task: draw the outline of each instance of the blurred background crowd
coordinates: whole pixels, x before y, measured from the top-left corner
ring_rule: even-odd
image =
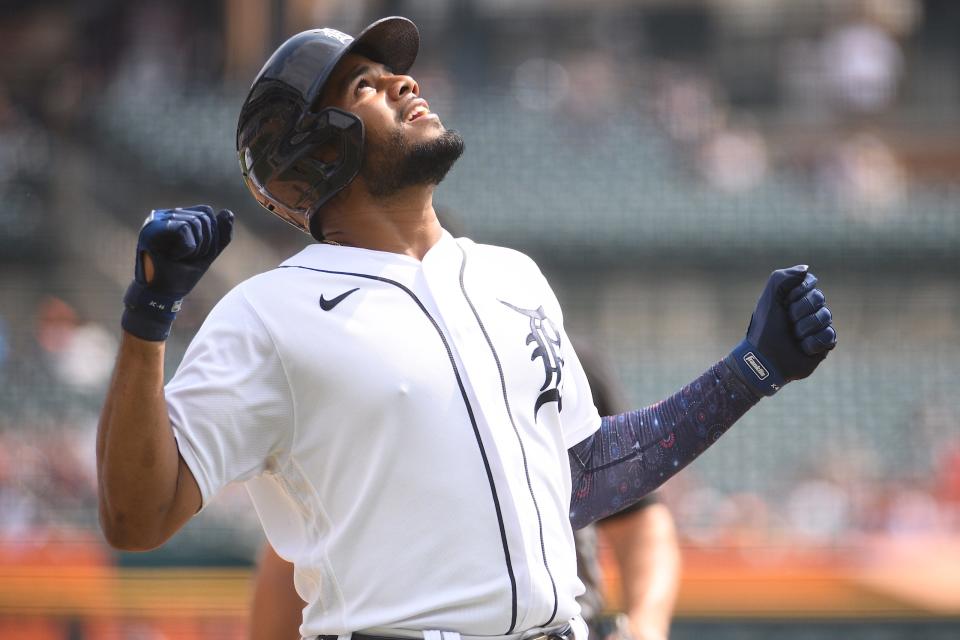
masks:
[[[841,342],[814,379],[791,386],[753,411],[710,452],[663,490],[687,552],[718,550],[753,562],[811,553],[860,566],[885,560],[890,544],[924,545],[960,537],[960,286],[960,3],[949,0],[367,0],[85,0],[4,0],[0,28],[0,542],[0,562],[8,564],[84,540],[99,549],[94,461],[96,419],[119,337],[120,297],[131,276],[137,228],[149,209],[206,202],[237,212],[237,240],[187,302],[174,328],[167,359],[173,367],[212,303],[233,284],[280,261],[309,240],[261,211],[243,188],[234,149],[235,120],[246,89],[268,53],[291,33],[323,24],[353,33],[379,15],[403,14],[417,21],[424,45],[413,73],[432,109],[466,138],[466,154],[438,191],[436,201],[455,230],[476,240],[516,247],[535,256],[557,290],[571,331],[606,355],[633,406],[647,405],[673,392],[740,341],[757,292],[771,269],[808,262],[824,283]],[[165,548],[142,556],[102,554],[110,564],[249,564],[262,535],[243,490],[229,491]]]

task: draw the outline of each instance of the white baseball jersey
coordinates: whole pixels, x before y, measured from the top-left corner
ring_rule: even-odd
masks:
[[[181,453],[200,486],[205,506],[227,482],[244,481],[269,540],[280,556],[294,563],[297,590],[307,604],[301,633],[305,636],[391,629],[456,631],[466,635],[504,635],[561,623],[577,614],[580,591],[569,514],[571,484],[567,449],[596,431],[600,423],[583,371],[566,336],[557,300],[533,261],[514,251],[444,236],[420,261],[403,255],[323,244],[311,245],[275,269],[240,284],[213,309],[166,389],[169,412]]]

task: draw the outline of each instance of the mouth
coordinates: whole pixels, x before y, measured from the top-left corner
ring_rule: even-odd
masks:
[[[410,123],[426,116],[434,115],[430,112],[429,104],[424,100],[418,99],[413,101],[412,105],[406,113],[404,119],[404,123]]]

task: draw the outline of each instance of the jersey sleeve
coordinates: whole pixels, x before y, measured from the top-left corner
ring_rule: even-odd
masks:
[[[246,480],[277,466],[287,456],[293,439],[294,411],[290,386],[272,337],[242,292],[242,285],[226,295],[213,309],[189,346],[179,367],[165,389],[168,412],[180,454],[194,475],[201,491],[204,506],[229,482]]]
[[[594,403],[589,383],[580,361],[570,340],[565,331],[561,329],[563,344],[563,358],[564,384],[562,398],[563,406],[560,414],[564,435],[564,442],[568,449],[588,437],[600,428],[601,418]]]

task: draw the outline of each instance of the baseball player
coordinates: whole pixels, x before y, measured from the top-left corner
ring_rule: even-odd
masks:
[[[583,640],[587,633],[574,599],[583,587],[576,576],[572,530],[628,507],[693,460],[763,397],[813,372],[837,339],[815,277],[802,265],[771,273],[742,342],[675,395],[645,409],[600,417],[575,352],[569,344],[556,298],[535,264],[521,253],[451,237],[436,223],[432,193],[464,148],[459,134],[444,127],[408,73],[418,50],[419,34],[411,21],[396,16],[373,23],[355,39],[331,28],[303,32],[281,45],[258,75],[241,110],[236,141],[246,185],[265,208],[319,240],[274,269],[239,284],[212,309],[169,383],[163,387],[164,342],[184,298],[231,239],[232,213],[204,206],[154,210],[139,233],[134,279],[124,297],[123,338],[97,432],[100,520],[107,540],[119,549],[151,549],[165,542],[229,482],[245,483],[273,549],[295,566],[296,589],[306,603],[299,633],[306,638],[422,638],[426,640],[558,638]]]

